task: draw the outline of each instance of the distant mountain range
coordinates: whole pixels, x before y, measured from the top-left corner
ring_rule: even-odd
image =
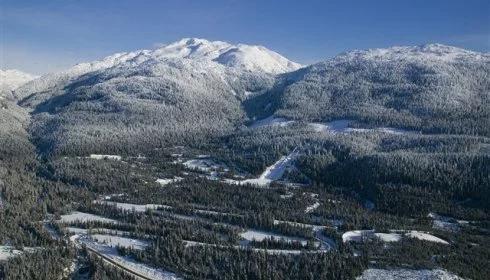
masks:
[[[273,115],[287,119],[319,122],[340,119],[358,120],[368,125],[385,125],[441,133],[457,133],[489,136],[490,55],[437,44],[414,47],[397,47],[345,53],[326,61],[305,67],[261,46],[237,45],[217,41],[213,42],[202,39],[185,39],[156,49],[116,54],[97,61],[77,65],[65,71],[45,75],[34,80],[28,75],[23,79],[2,79],[11,93],[9,98],[17,98],[19,105],[32,111],[30,131],[43,151],[62,153],[133,151],[173,143],[197,143],[210,140],[231,133],[254,119]]]

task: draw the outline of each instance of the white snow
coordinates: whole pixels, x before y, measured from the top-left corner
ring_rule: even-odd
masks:
[[[146,210],[155,210],[159,208],[167,208],[165,209],[171,208],[171,207],[167,205],[153,204],[137,204],[125,203],[109,201],[105,201],[95,200],[94,203],[109,205],[117,208],[122,210],[140,212],[146,212]]]
[[[301,65],[290,61],[278,54],[261,46],[253,46],[241,44],[229,49],[214,60],[226,66],[239,67],[252,71],[263,71],[267,73],[271,73],[276,74],[288,72],[299,69]]]
[[[342,54],[334,59],[336,63],[343,61],[361,59],[381,61],[396,61],[413,60],[437,62],[437,61],[450,62],[455,62],[459,60],[484,60],[490,56],[486,53],[479,53],[440,44],[429,44],[421,46],[399,46],[383,49],[358,50]]]
[[[210,180],[219,180],[220,176],[221,175],[229,171],[228,167],[222,164],[215,163],[212,159],[210,159],[208,155],[199,155],[197,159],[186,160],[183,164],[186,168],[199,171],[208,175],[204,176],[200,176],[206,178]]]
[[[409,238],[413,238],[426,241],[445,244],[450,244],[446,241],[441,239],[430,234],[418,231],[407,231],[393,230],[388,233],[378,233],[373,230],[355,230],[351,231],[348,231],[343,234],[342,237],[343,242],[362,242],[371,239],[376,238],[384,242],[397,242],[401,240],[404,236]]]
[[[250,71],[260,71],[275,74],[283,73],[293,71],[298,69],[302,66],[290,61],[280,55],[261,46],[257,46],[241,44],[235,45],[219,41],[209,41],[204,39],[192,38],[185,38],[177,42],[168,45],[164,45],[149,54],[151,56],[158,59],[167,58],[184,58],[188,59],[212,61],[228,67],[244,69]]]
[[[409,132],[402,129],[387,127],[369,128],[353,128],[348,126],[352,123],[356,121],[345,119],[337,120],[325,123],[307,123],[314,131],[319,132],[336,134],[339,133],[351,133],[355,132],[360,133],[379,132],[383,133],[400,135],[401,134],[405,134]]]
[[[87,248],[95,251],[114,262],[122,266],[131,271],[133,271],[152,279],[159,280],[170,280],[181,279],[174,274],[174,273],[166,271],[162,269],[157,269],[143,263],[138,262],[131,258],[119,255],[116,248],[95,241],[89,237],[83,236],[73,240],[76,242],[79,242],[85,244]]]
[[[96,221],[104,222],[109,223],[117,223],[117,221],[115,220],[96,215],[87,213],[79,212],[76,211],[69,214],[61,216],[61,221],[65,223],[69,223],[77,221],[83,222]]]
[[[118,246],[132,248],[140,250],[144,250],[149,244],[147,241],[136,239],[118,236],[109,235],[103,234],[94,234],[89,236],[99,243],[103,243],[108,245],[112,247],[114,247]]]
[[[285,172],[288,167],[289,167],[299,154],[297,151],[293,151],[293,152],[286,156],[281,157],[279,160],[272,165],[266,168],[266,169],[258,178],[242,180],[243,181],[227,180],[226,182],[230,183],[245,184],[250,184],[259,186],[264,187],[262,186],[267,186],[272,182],[281,179]]]
[[[211,41],[195,38],[185,38],[179,41],[165,45],[161,45],[151,50],[139,50],[132,52],[117,53],[96,61],[78,64],[65,71],[45,75],[21,87],[23,96],[38,92],[43,92],[76,79],[86,74],[98,71],[104,71],[117,68],[133,68],[150,65],[160,65],[175,66],[180,63],[187,64],[191,61],[203,66],[204,71],[220,73],[224,81],[227,72],[247,73],[251,72],[268,74],[277,74],[294,71],[302,67],[300,64],[290,61],[278,54],[263,47],[240,44],[236,45],[219,41]]]
[[[183,178],[181,177],[175,177],[171,179],[168,178],[164,179],[157,179],[156,182],[160,184],[162,186],[163,186],[173,183],[183,180]]]
[[[200,158],[202,159],[195,159],[189,160],[183,163],[183,164],[186,168],[198,170],[203,172],[207,172],[214,171],[218,170],[221,166],[218,164],[209,159],[204,159]]]
[[[12,257],[14,257],[18,255],[23,253],[24,251],[28,252],[32,252],[40,248],[28,247],[24,247],[23,250],[18,250],[16,249],[12,246],[4,246],[0,245],[0,262],[3,261],[5,261]]]
[[[319,207],[320,205],[320,203],[319,202],[315,202],[315,203],[309,206],[305,209],[305,213],[309,213],[313,211]]]
[[[414,238],[421,240],[424,240],[432,242],[445,244],[449,244],[448,242],[440,238],[434,236],[430,234],[418,231],[411,231],[405,234],[407,237]]]
[[[88,230],[86,229],[74,227],[65,227],[65,230],[72,234],[80,235],[84,234],[88,234]]]
[[[375,269],[371,268],[364,271],[362,275],[356,278],[358,280],[404,280],[408,279],[431,280],[463,280],[463,279],[445,270],[439,269],[428,270],[426,269],[419,270],[407,269]]]
[[[107,155],[95,154],[91,154],[88,158],[100,160],[102,159],[115,160],[119,161],[123,158],[121,156],[117,155]]]
[[[21,71],[12,69],[2,70],[0,68],[0,99],[7,97],[13,97],[11,95],[14,90],[26,83],[38,77]]]
[[[283,240],[286,242],[290,243],[295,242],[299,242],[303,245],[307,245],[307,240],[303,239],[304,238],[292,237],[278,234],[262,231],[250,229],[246,231],[241,233],[240,236],[246,240],[249,241],[255,240],[256,241],[262,241],[266,239],[270,239],[273,238],[276,240]]]
[[[470,222],[463,220],[457,220],[451,217],[443,216],[439,215],[435,213],[430,213],[429,212],[428,217],[433,219],[433,228],[434,228],[447,231],[456,232],[460,230],[460,226],[463,225],[467,224]]]
[[[96,228],[86,229],[74,227],[65,227],[64,229],[70,233],[71,234],[84,235],[88,235],[89,233],[93,233],[93,234],[97,233],[109,235],[113,235],[111,236],[117,235],[121,236],[128,235],[131,233],[127,231],[117,230],[106,228]]]
[[[288,255],[292,254],[295,255],[303,253],[323,253],[327,251],[327,250],[322,249],[316,250],[290,250],[274,249],[252,248],[248,246],[239,245],[231,246],[227,246],[223,245],[206,243],[193,241],[188,241],[184,240],[185,247],[199,246],[212,247],[228,248],[230,247],[243,250],[251,250],[255,252],[260,252],[268,254],[275,255],[283,254]]]
[[[284,127],[290,124],[294,123],[294,121],[289,120],[282,118],[271,116],[268,117],[260,120],[258,120],[256,121],[250,125],[249,124],[249,128],[256,128],[266,126],[277,126]]]
[[[318,231],[323,229],[327,227],[325,226],[317,225],[301,223],[297,222],[288,221],[278,220],[274,220],[273,223],[275,225],[284,224],[288,224],[292,226],[307,228],[311,229],[314,231]]]
[[[14,247],[10,246],[0,246],[0,261],[5,261],[9,258],[16,256],[22,253],[22,251],[14,249]]]
[[[362,242],[365,238],[369,238],[367,237],[372,235],[370,234],[375,232],[371,230],[354,230],[352,231],[348,231],[343,234],[342,237],[343,242]]]
[[[283,199],[288,199],[293,197],[294,195],[294,193],[290,192],[285,193],[287,194],[281,195],[280,194],[280,198]]]

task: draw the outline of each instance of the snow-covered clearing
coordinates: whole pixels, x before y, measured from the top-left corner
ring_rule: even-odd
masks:
[[[5,261],[10,258],[18,255],[22,253],[22,251],[14,249],[14,247],[10,246],[0,246],[0,261]]]
[[[451,217],[443,216],[439,215],[435,213],[429,213],[428,216],[429,218],[433,219],[433,228],[434,228],[447,231],[456,232],[460,230],[460,226],[463,225],[467,224],[470,222],[463,220],[457,220]]]
[[[110,229],[106,228],[96,228],[86,229],[74,227],[65,227],[64,229],[71,234],[76,234],[81,235],[85,234],[86,235],[90,233],[104,234],[108,235],[119,236],[129,235],[131,233],[127,231],[126,231]]]
[[[198,170],[204,172],[218,171],[221,167],[226,169],[226,167],[216,163],[210,159],[204,158],[200,158],[196,159],[192,159],[187,161],[183,163],[184,166],[190,169]]]
[[[88,157],[91,159],[101,160],[104,159],[111,160],[115,160],[119,161],[123,158],[121,156],[117,155],[106,155],[96,154],[92,154]]]
[[[272,233],[263,231],[253,230],[248,230],[240,234],[241,237],[248,241],[262,241],[266,239],[284,240],[285,242],[289,243],[298,242],[302,244],[303,246],[307,244],[307,240],[302,238],[297,237],[293,237]]]
[[[361,242],[372,239],[376,238],[384,242],[397,242],[401,240],[404,236],[409,238],[413,238],[426,241],[444,244],[450,244],[444,240],[427,233],[422,232],[418,231],[405,231],[393,230],[389,233],[378,233],[373,230],[354,230],[352,231],[348,231],[343,234],[342,237],[343,242]]]
[[[272,165],[266,168],[266,170],[257,178],[242,180],[240,181],[228,179],[224,181],[232,184],[247,184],[256,185],[262,187],[268,186],[272,182],[281,179],[285,172],[287,168],[291,166],[292,162],[296,159],[299,154],[296,150],[286,156],[281,157],[279,160]]]
[[[442,239],[427,233],[422,232],[418,231],[411,231],[407,233],[404,235],[411,238],[415,238],[420,240],[424,240],[437,243],[445,244],[449,244],[448,242]]]
[[[250,125],[249,124],[249,128],[257,128],[265,126],[277,126],[284,127],[290,124],[294,123],[294,121],[288,120],[284,118],[269,116],[269,117],[259,120],[256,121]]]
[[[206,178],[210,180],[219,180],[219,175],[230,170],[228,167],[222,164],[219,164],[208,158],[208,155],[199,155],[197,159],[186,160],[183,164],[186,168],[199,171],[207,174]]]
[[[274,220],[273,223],[275,225],[283,224],[287,224],[293,226],[299,227],[313,229],[311,230],[315,231],[321,230],[327,227],[325,226],[317,225],[301,223],[297,222],[288,221],[278,220]]]
[[[78,234],[76,235],[88,234],[88,230],[86,229],[74,227],[65,227],[64,229],[71,234]]]
[[[181,177],[175,177],[171,179],[166,178],[168,179],[157,179],[156,182],[160,184],[162,186],[163,186],[183,180],[183,178]]]
[[[350,127],[351,124],[356,122],[354,120],[344,119],[340,119],[329,122],[324,123],[318,122],[311,122],[307,124],[310,128],[317,132],[337,134],[335,133],[354,133],[352,132],[363,133],[376,132],[399,135],[409,133],[408,131],[401,129],[388,127],[366,128],[358,128]],[[298,122],[293,120],[288,120],[284,118],[269,116],[269,117],[256,121],[249,126],[249,128],[257,128],[267,126],[274,126],[285,127]]]
[[[99,243],[103,243],[108,245],[112,247],[116,247],[118,246],[132,248],[140,250],[144,250],[149,244],[147,241],[136,239],[124,237],[110,235],[102,234],[94,234],[89,236]]]
[[[155,210],[160,208],[169,209],[172,207],[167,205],[151,204],[146,204],[140,205],[138,204],[124,203],[109,201],[103,201],[97,200],[93,202],[95,203],[102,204],[112,206],[117,208],[121,210],[129,211],[142,212],[146,212],[146,210]]]
[[[356,121],[344,119],[339,119],[341,120],[337,120],[325,123],[307,123],[313,130],[317,132],[332,133],[334,134],[339,133],[348,133],[357,132],[359,133],[378,132],[390,134],[403,134],[408,133],[408,131],[401,129],[387,127],[369,128],[355,128],[349,127],[351,123],[353,123]]]
[[[403,269],[368,269],[363,272],[363,274],[355,279],[360,280],[404,280],[409,279],[432,280],[463,280],[463,279],[445,270],[439,269],[428,270],[426,269],[421,270]]]
[[[287,255],[291,254],[295,255],[303,253],[323,253],[327,251],[322,249],[318,250],[290,250],[274,249],[252,248],[248,247],[250,246],[236,245],[232,246],[228,246],[216,244],[212,244],[200,242],[190,241],[183,241],[185,245],[185,247],[200,246],[209,247],[232,248],[240,249],[245,250],[251,250],[255,252],[260,252],[273,255],[285,254]]]
[[[92,214],[75,211],[69,214],[61,216],[61,222],[68,223],[77,222],[75,221],[83,222],[87,222],[96,221],[108,223],[117,223],[117,221],[115,220],[96,215]]]
[[[27,252],[33,252],[39,248],[28,247],[24,247],[23,250],[18,250],[16,249],[12,246],[1,246],[0,244],[0,261],[5,261],[12,257],[14,257],[18,255],[23,253],[24,251]]]
[[[157,269],[136,261],[129,257],[119,255],[116,248],[112,247],[108,245],[97,242],[88,237],[84,236],[76,239],[72,239],[76,242],[79,242],[85,244],[87,248],[94,251],[115,263],[123,267],[128,270],[145,276],[152,279],[161,280],[169,280],[180,279],[174,273],[161,269]]]

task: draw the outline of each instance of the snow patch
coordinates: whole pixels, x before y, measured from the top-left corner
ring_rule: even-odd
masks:
[[[315,202],[315,203],[307,207],[306,206],[305,213],[309,213],[312,212],[320,206],[320,203],[319,202]]]
[[[399,135],[408,133],[408,131],[401,129],[388,127],[368,128],[353,128],[348,126],[356,121],[345,119],[337,120],[325,123],[307,123],[314,131],[319,132],[336,134],[339,133],[362,133],[377,132],[389,134],[394,134]]]
[[[279,160],[272,165],[266,168],[266,169],[258,178],[242,180],[243,181],[229,180],[224,180],[229,183],[242,184],[250,184],[260,186],[262,187],[267,186],[272,182],[281,179],[287,169],[297,157],[300,154],[296,151],[293,152],[286,156],[281,157]]]
[[[117,221],[115,220],[96,215],[92,214],[75,211],[69,214],[61,216],[61,222],[68,223],[77,222],[75,221],[84,222],[89,222],[96,221],[108,223],[117,223]]]
[[[19,255],[23,253],[24,252],[34,252],[34,251],[39,248],[29,247],[24,247],[23,250],[18,250],[16,249],[12,246],[0,246],[0,261],[4,261],[8,260],[8,259]]]
[[[112,247],[116,247],[118,246],[137,249],[140,250],[144,250],[149,244],[147,241],[136,239],[124,237],[110,235],[100,234],[94,234],[89,236],[99,243],[103,243],[108,245]]]
[[[397,242],[401,240],[404,236],[409,238],[413,238],[426,241],[444,244],[450,244],[444,240],[427,233],[422,232],[418,231],[407,231],[393,230],[388,233],[378,233],[373,230],[354,230],[352,231],[347,231],[342,235],[342,239],[344,243],[349,242],[362,242],[376,238],[384,242]]]
[[[253,230],[248,230],[240,234],[241,237],[248,241],[262,241],[266,239],[270,239],[274,238],[276,240],[283,240],[288,243],[298,242],[302,244],[303,246],[307,244],[307,240],[303,239],[304,238],[293,237],[277,234],[263,231]]]
[[[137,204],[125,203],[109,201],[103,201],[97,200],[93,202],[95,203],[102,204],[112,206],[117,208],[118,209],[128,211],[142,212],[146,212],[146,210],[155,210],[159,208],[163,208],[168,209],[172,207],[167,205],[153,204],[141,204],[143,205]]]
[[[407,279],[440,280],[463,280],[463,279],[445,270],[439,269],[430,270],[422,269],[424,270],[401,269],[368,269],[363,272],[363,274],[355,279],[360,280],[403,280]]]
[[[131,258],[126,256],[122,256],[118,253],[116,248],[109,246],[109,245],[100,243],[86,236],[81,236],[73,241],[78,242],[85,244],[87,248],[88,248],[98,253],[114,262],[130,271],[136,272],[147,277],[151,279],[160,280],[173,280],[180,279],[178,276],[171,272],[160,269],[154,268],[150,266],[143,263],[138,262]]]
[[[183,178],[181,177],[175,177],[172,179],[158,179],[157,178],[156,183],[158,183],[162,186],[163,186],[183,180]]]
[[[120,161],[122,158],[121,156],[117,155],[107,155],[95,154],[91,154],[89,157],[90,159],[103,160],[103,159],[112,160]]]

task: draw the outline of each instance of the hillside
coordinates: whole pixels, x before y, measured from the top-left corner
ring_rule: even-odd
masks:
[[[490,135],[490,111],[488,110],[490,94],[490,55],[437,44],[432,44],[416,47],[397,47],[345,53],[326,61],[312,65],[289,74],[284,75],[282,83],[277,87],[275,97],[272,102],[275,106],[269,108],[269,112],[281,117],[299,120],[324,121],[339,119],[351,119],[374,125],[385,125],[424,131]]]
[[[11,69],[7,70],[0,70],[0,99],[11,99],[11,100],[15,98],[14,91],[19,87],[38,77],[18,70]]]

